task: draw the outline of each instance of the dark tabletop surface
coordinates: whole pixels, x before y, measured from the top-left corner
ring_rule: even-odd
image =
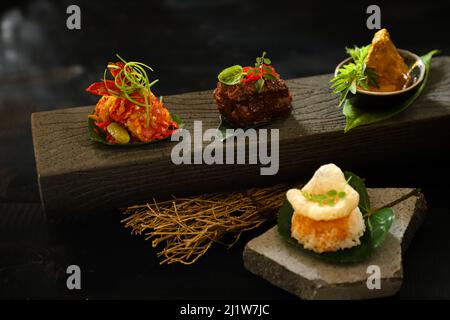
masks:
[[[262,298],[291,299],[295,297],[247,272],[242,266],[242,249],[247,241],[267,229],[270,225],[245,235],[232,250],[216,247],[194,266],[159,266],[155,251],[141,238],[132,236],[119,223],[121,217],[119,212],[97,215],[76,223],[54,225],[46,221],[40,207],[30,128],[30,114],[34,112],[95,103],[96,98],[84,93],[85,87],[99,78],[107,61],[114,59],[115,53],[137,60],[147,61],[156,66],[159,80],[158,94],[165,95],[214,88],[216,74],[225,66],[235,63],[251,62],[262,50],[266,50],[286,79],[331,72],[338,61],[344,59],[344,46],[367,43],[373,34],[365,26],[367,1],[326,2],[321,0],[294,3],[226,0],[212,1],[202,0],[134,1],[36,1],[1,2],[0,10],[0,298],[40,298],[44,297],[81,298]],[[423,155],[384,167],[368,160],[365,166],[352,169],[365,177],[370,187],[420,187],[426,196],[429,207],[428,216],[404,257],[404,284],[396,298],[450,298],[450,220],[448,174],[450,157],[449,142],[443,141],[442,155]],[[389,28],[397,46],[422,54],[434,48],[450,53],[448,17],[450,6],[447,2],[424,1],[420,3],[397,1],[389,4],[380,2],[383,25]],[[66,266],[77,263],[83,271],[82,290],[75,292],[65,289]],[[82,14],[82,30],[71,31],[65,27],[67,6],[73,3],[79,4]]]

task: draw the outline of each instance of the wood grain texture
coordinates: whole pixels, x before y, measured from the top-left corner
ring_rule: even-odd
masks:
[[[450,57],[440,57],[433,60],[429,83],[424,93],[407,111],[389,120],[355,129],[344,134],[345,119],[337,105],[338,99],[329,88],[330,75],[324,75],[288,80],[287,83],[293,95],[293,114],[288,118],[275,121],[266,128],[280,128],[280,169],[276,176],[260,176],[259,165],[174,165],[170,158],[171,149],[177,142],[167,141],[137,148],[121,148],[104,146],[89,140],[87,129],[87,115],[93,110],[92,106],[36,113],[32,114],[32,132],[41,198],[46,213],[53,216],[60,214],[82,214],[119,208],[132,204],[149,201],[154,197],[216,191],[299,178],[325,162],[334,162],[345,168],[362,165],[369,162],[374,165],[388,165],[393,161],[410,161],[425,156],[437,156],[440,151],[448,149],[450,145]],[[203,129],[218,127],[219,118],[212,96],[212,90],[164,97],[166,104],[172,112],[182,117],[188,130],[193,129],[193,120],[203,120]]]

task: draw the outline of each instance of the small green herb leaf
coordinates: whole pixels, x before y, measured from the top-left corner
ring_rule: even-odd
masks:
[[[266,62],[264,61],[269,58],[266,58],[266,52],[264,51],[261,56],[262,57],[257,57],[256,60],[255,67],[257,68],[261,67],[262,64]]]
[[[352,94],[356,94],[357,86],[355,81],[350,85],[349,89]]]
[[[242,66],[238,65],[235,65],[222,70],[218,76],[218,80],[222,83],[226,84],[227,85],[235,85],[239,83],[240,83],[243,78],[243,71]]]
[[[258,93],[262,92],[264,86],[265,80],[262,78],[258,79],[255,83],[255,86]]]
[[[337,191],[333,189],[333,190],[328,191],[327,194],[329,197],[335,197],[337,195]]]
[[[265,79],[273,81],[277,81],[278,80],[277,77],[274,76],[274,75],[266,73],[264,73],[263,76]]]

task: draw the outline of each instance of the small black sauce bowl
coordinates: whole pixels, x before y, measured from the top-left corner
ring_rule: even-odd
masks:
[[[404,89],[390,92],[381,92],[369,91],[358,88],[356,94],[349,92],[347,98],[351,100],[353,104],[360,108],[368,108],[383,109],[398,105],[416,93],[424,79],[426,69],[424,63],[420,57],[410,51],[398,49],[399,54],[400,54],[409,68],[410,68],[415,64],[414,68],[410,73],[412,77],[412,81],[408,87]],[[335,70],[335,77],[338,73],[338,70],[344,65],[352,61],[352,58],[348,58],[338,64]]]

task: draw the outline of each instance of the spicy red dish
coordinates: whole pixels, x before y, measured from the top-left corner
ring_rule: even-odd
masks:
[[[290,114],[292,110],[292,96],[285,82],[281,79],[279,75],[264,52],[262,56],[257,58],[254,67],[250,66],[241,67],[237,65],[224,69],[218,76],[219,81],[214,92],[214,97],[219,111],[226,121],[236,127],[246,128],[265,123],[277,118],[286,116]]]
[[[171,135],[179,126],[163,103],[162,98],[158,99],[150,89],[158,80],[150,82],[146,70],[154,71],[146,65],[138,62],[127,62],[119,57],[121,61],[108,64],[108,68],[114,80],[106,80],[106,72],[103,80],[93,84],[86,89],[90,93],[102,96],[96,105],[94,113],[88,116],[93,120],[97,130],[104,134],[107,144],[127,144],[135,142],[150,142],[163,139]]]

